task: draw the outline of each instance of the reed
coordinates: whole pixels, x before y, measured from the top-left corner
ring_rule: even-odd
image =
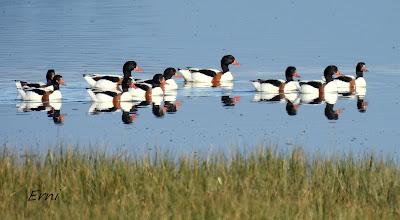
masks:
[[[400,166],[393,158],[378,157],[371,153],[356,157],[352,155],[330,156],[306,155],[300,147],[284,153],[277,151],[276,148],[260,147],[250,153],[215,154],[203,159],[194,155],[182,156],[177,159],[168,154],[148,155],[140,157],[121,152],[109,155],[101,151],[82,151],[75,148],[59,149],[40,156],[27,152],[22,155],[3,147],[0,154],[0,212],[3,219],[86,219],[90,218],[105,219],[269,219],[346,219],[350,218],[367,219],[400,219]],[[28,200],[34,190],[36,194],[44,192],[58,194],[57,199],[39,199],[35,194],[33,202]]]

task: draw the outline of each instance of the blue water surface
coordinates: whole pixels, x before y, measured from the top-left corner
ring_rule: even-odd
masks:
[[[400,135],[398,110],[400,99],[398,95],[400,67],[400,30],[397,26],[400,19],[400,2],[395,0],[373,1],[329,1],[325,0],[295,1],[192,1],[157,1],[153,0],[121,1],[25,1],[15,1],[5,0],[0,2],[0,136],[1,143],[18,148],[31,147],[46,149],[58,143],[75,144],[82,146],[101,144],[108,146],[111,150],[123,147],[133,150],[157,147],[178,152],[207,151],[214,149],[225,151],[234,146],[246,149],[262,143],[286,147],[302,146],[309,152],[349,152],[370,149],[374,151],[397,154],[399,145],[397,139]],[[84,90],[87,86],[81,74],[95,72],[120,74],[125,60],[136,60],[145,71],[136,75],[142,78],[148,78],[170,66],[175,67],[197,66],[219,68],[220,58],[226,54],[233,54],[243,65],[239,68],[231,67],[235,77],[233,89],[213,88],[191,88],[184,84],[182,79],[177,79],[180,86],[176,98],[181,104],[175,113],[164,112],[162,118],[153,114],[155,105],[137,107],[134,123],[126,124],[122,122],[122,111],[94,114],[89,113],[92,104]],[[260,78],[282,78],[284,69],[289,65],[295,65],[304,79],[320,79],[325,66],[335,63],[344,73],[353,74],[357,61],[365,61],[371,72],[366,73],[368,87],[365,99],[369,106],[364,114],[357,110],[357,97],[340,97],[334,107],[344,109],[338,120],[328,120],[324,114],[325,104],[300,106],[295,116],[289,116],[286,111],[286,102],[257,102],[250,80]],[[60,111],[65,117],[64,123],[56,125],[46,111],[28,111],[18,99],[13,79],[22,79],[43,82],[45,73],[51,67],[64,76],[67,85],[61,89],[64,99]],[[233,105],[225,102],[233,97],[240,97],[240,101]]]

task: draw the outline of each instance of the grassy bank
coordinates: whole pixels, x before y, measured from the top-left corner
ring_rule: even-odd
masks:
[[[298,219],[345,218],[367,218],[400,219],[400,166],[391,159],[377,159],[370,154],[357,159],[351,156],[335,157],[307,157],[300,148],[284,154],[266,148],[257,150],[246,156],[239,154],[233,155],[229,161],[222,155],[213,155],[204,161],[192,156],[183,157],[177,160],[167,156],[159,156],[154,159],[129,157],[125,154],[107,156],[103,153],[83,152],[75,150],[68,150],[64,152],[49,152],[46,156],[38,157],[28,153],[22,157],[5,149],[0,153],[0,211],[2,219],[17,218],[107,218],[128,218],[141,219],[145,218],[204,219],[294,218]],[[53,200],[40,198],[38,193],[54,193]]]

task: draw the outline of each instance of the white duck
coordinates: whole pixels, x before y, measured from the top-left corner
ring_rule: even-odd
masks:
[[[51,91],[52,87],[52,80],[55,75],[55,73],[54,69],[50,69],[47,71],[46,78],[46,83],[42,82],[27,82],[25,81],[15,80],[16,88],[18,89],[31,90],[29,89],[41,88],[46,90],[47,91]]]
[[[344,75],[336,78],[335,81],[337,81],[337,85],[339,90],[339,92],[347,92],[354,93],[354,91],[358,88],[366,87],[366,82],[364,78],[364,72],[367,72],[368,70],[365,63],[363,62],[358,62],[356,66],[356,75],[355,77],[350,75]]]
[[[108,91],[115,91],[122,82],[123,78],[128,78],[132,76],[132,71],[137,72],[142,72],[143,70],[139,67],[135,61],[128,61],[124,64],[123,69],[123,76],[113,75],[88,74],[84,74],[83,77],[92,88]]]
[[[298,81],[294,81],[293,78],[296,77],[300,77],[300,76],[295,67],[291,66],[288,66],[285,72],[286,81],[282,80],[276,80],[272,79],[266,80],[260,79],[254,80],[252,81],[254,88],[255,86],[256,91],[270,93],[287,93],[296,92],[300,90],[300,85]]]
[[[336,66],[332,65],[325,68],[324,73],[325,81],[300,81],[301,91],[301,98],[303,103],[320,103],[325,100],[331,102],[336,102],[337,96],[338,91],[336,82],[333,77],[334,74],[338,77],[342,75]]]
[[[132,101],[134,96],[133,95],[132,91],[129,90],[129,88],[134,88],[134,85],[131,78],[124,78],[121,85],[122,89],[122,93],[118,92],[110,91],[106,91],[96,90],[88,88],[87,91],[92,101],[99,102],[108,102],[113,103],[116,105],[120,102],[125,102]]]
[[[197,68],[179,69],[178,70],[182,75],[186,81],[192,82],[196,82],[213,83],[213,85],[217,85],[221,82],[231,81],[233,80],[233,76],[228,67],[231,64],[236,66],[240,66],[239,62],[236,60],[234,56],[230,55],[225,55],[221,60],[221,64],[222,72],[221,70],[213,69],[201,69]]]
[[[162,74],[165,80],[165,84],[164,88],[166,91],[170,91],[177,90],[178,88],[178,86],[174,79],[171,77],[176,76],[176,69],[171,67],[170,67],[166,69],[165,69],[163,74]],[[138,80],[137,83],[145,83],[151,85],[153,81],[152,80],[154,79],[150,79],[146,80]]]
[[[26,101],[39,101],[43,102],[54,101],[58,101],[62,99],[62,95],[59,89],[60,85],[64,85],[64,81],[61,75],[55,75],[53,78],[52,83],[52,87],[51,91],[46,90],[44,89],[38,88],[27,90],[22,89],[22,88],[18,89],[18,91],[22,99]]]
[[[301,93],[312,94],[319,94],[319,92],[322,96],[324,93],[336,93],[337,91],[337,86],[336,82],[333,77],[333,75],[337,76],[338,77],[342,75],[341,73],[336,66],[332,65],[329,66],[324,69],[324,73],[325,81],[318,80],[314,81],[301,81],[300,83],[301,89]]]
[[[155,74],[152,80],[144,81],[146,82],[136,83],[132,83],[133,85],[131,89],[129,90],[132,95],[134,98],[134,100],[142,100],[151,101],[152,97],[159,96],[163,96],[165,91],[165,87],[166,81],[163,75],[161,74]]]

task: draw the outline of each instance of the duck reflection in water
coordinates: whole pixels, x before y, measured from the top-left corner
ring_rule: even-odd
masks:
[[[295,104],[290,101],[287,100],[286,109],[286,111],[289,116],[293,116],[297,115],[297,112],[300,106],[299,104]]]
[[[138,108],[140,108],[144,106],[148,106],[148,104],[145,100],[141,102],[120,102],[118,106],[119,107],[114,106],[112,102],[93,102],[89,109],[89,113],[92,115],[98,115],[101,113],[106,113],[117,112],[122,111],[122,115],[121,119],[124,124],[130,124],[134,122],[136,120],[137,116]]]
[[[356,90],[357,104],[357,108],[360,113],[365,113],[367,109],[368,105],[369,104],[365,101],[366,91],[366,87],[357,87]]]
[[[17,104],[17,108],[19,112],[25,112],[42,111],[46,111],[48,117],[52,118],[54,123],[57,124],[63,124],[65,119],[65,115],[61,113],[62,102],[34,102],[24,101],[19,104]]]
[[[163,103],[159,102],[157,103],[153,102],[152,107],[152,111],[153,115],[157,117],[157,118],[161,118],[165,116],[165,113],[170,114],[174,114],[178,111],[182,104],[181,101],[177,100],[173,100],[166,99],[165,98]]]
[[[219,87],[228,90],[232,90],[234,85],[233,81],[220,82],[216,85],[210,82],[189,82],[185,81],[183,86],[185,89],[194,88],[204,88]]]
[[[232,96],[234,97],[226,96],[222,96],[221,99],[221,101],[224,107],[231,107],[236,105],[240,100],[240,96]]]
[[[325,110],[324,112],[327,119],[330,120],[338,120],[339,118],[339,116],[342,112],[343,114],[344,109],[336,109],[335,111],[334,106],[334,104],[326,103]]]
[[[122,116],[122,122],[125,124],[130,124],[134,122],[136,120],[137,116],[137,109],[135,105],[133,105],[131,109],[128,111],[124,111],[123,109]]]
[[[365,98],[359,98],[361,97],[357,96],[357,108],[360,113],[365,113],[367,109],[368,105],[368,103],[363,99]]]
[[[253,99],[253,101],[260,102],[281,103],[285,102],[286,100],[286,111],[289,116],[293,116],[297,115],[297,112],[300,106],[300,97],[299,93],[295,92],[291,93],[278,93],[272,94],[274,93],[257,92],[259,93],[256,93]]]

